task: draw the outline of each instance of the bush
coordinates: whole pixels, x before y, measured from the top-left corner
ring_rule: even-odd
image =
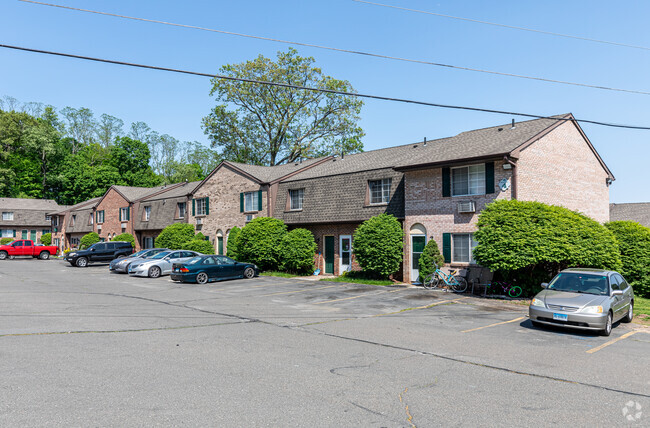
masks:
[[[135,249],[135,241],[134,236],[128,233],[123,233],[121,234],[116,236],[111,239],[111,241],[123,241],[130,242]]]
[[[498,276],[509,282],[513,282],[522,287],[527,295],[533,294],[541,289],[539,283],[549,281],[557,272],[568,267],[586,267],[618,270],[621,266],[618,244],[612,232],[594,220],[582,214],[560,207],[534,202],[511,200],[500,200],[490,204],[480,213],[478,221],[478,230],[473,236],[479,243],[472,253],[479,264],[492,270]]]
[[[6,245],[16,239],[14,238],[5,237],[0,239],[0,245]]]
[[[618,241],[622,263],[622,267],[620,272],[634,289],[635,294],[642,297],[650,298],[650,229],[638,223],[630,221],[617,221],[604,224],[614,235]]]
[[[444,258],[441,254],[439,250],[438,246],[435,240],[430,239],[424,248],[419,260],[419,271],[420,281],[422,282],[424,278],[428,275],[434,272],[434,263],[441,267],[443,266],[444,262]]]
[[[279,250],[280,254],[280,270],[292,273],[304,273],[308,274],[313,273],[314,267],[314,257],[316,249],[316,244],[312,233],[305,229],[299,228],[290,231],[283,236],[281,241]]]
[[[90,232],[82,237],[80,241],[80,249],[84,249],[89,247],[94,244],[101,241],[100,236],[96,233],[94,232]]]
[[[195,235],[194,232],[194,226],[186,223],[175,223],[164,228],[155,240],[155,246],[159,248],[168,248],[172,250],[179,250],[185,242],[194,240]]]
[[[193,239],[196,240],[206,240],[205,234],[204,236],[201,232],[198,232]]]
[[[381,214],[363,222],[356,230],[354,234],[354,252],[357,261],[364,271],[370,274],[382,278],[387,278],[392,274],[399,270],[402,261],[403,247],[403,233],[402,228],[399,222],[394,216],[386,214]]]
[[[236,226],[231,229],[229,234],[228,234],[226,247],[227,251],[226,255],[238,261],[238,240],[241,229]]]
[[[238,255],[238,260],[256,264],[262,270],[277,270],[280,264],[280,258],[279,251],[280,243],[287,230],[286,225],[280,220],[274,218],[264,217],[259,217],[254,219],[243,228],[239,234],[237,247]]]
[[[188,241],[183,244],[181,248],[185,250],[189,250],[196,251],[203,254],[215,254],[215,250],[211,242],[204,239],[203,240],[197,239],[193,239],[195,240]]]
[[[52,242],[52,237],[51,233],[46,233],[41,236],[40,241],[43,245],[48,246],[50,246]]]

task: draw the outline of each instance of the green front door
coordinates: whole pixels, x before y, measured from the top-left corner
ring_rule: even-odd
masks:
[[[217,238],[218,242],[218,253],[219,255],[223,255],[223,237],[219,237]]]
[[[325,274],[334,274],[334,236],[325,236],[325,249],[324,253],[325,261]]]
[[[422,253],[426,244],[426,235],[411,235],[411,282],[418,282],[419,274],[419,260]]]
[[[36,242],[37,231],[35,230],[31,230],[30,235],[30,239],[35,242]]]

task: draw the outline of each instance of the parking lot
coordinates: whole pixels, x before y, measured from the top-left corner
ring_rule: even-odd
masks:
[[[336,426],[565,425],[650,425],[650,329],[637,324],[617,324],[610,337],[561,329],[536,329],[526,317],[527,306],[412,287],[386,287],[266,277],[218,282],[204,285],[174,283],[167,277],[152,279],[110,274],[105,264],[76,269],[59,260],[41,261],[16,259],[0,262],[0,370],[3,380],[0,390],[0,425],[87,425]]]

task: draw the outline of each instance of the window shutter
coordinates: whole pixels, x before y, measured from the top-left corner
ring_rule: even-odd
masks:
[[[12,231],[13,236],[15,239],[16,235],[16,230],[15,229],[13,230]]]
[[[131,209],[130,205],[127,209],[127,221],[130,221],[130,213]]]
[[[205,209],[206,215],[209,215],[209,197],[205,197]]]
[[[258,211],[262,211],[262,194],[263,194],[262,190],[259,190],[258,193]]]
[[[442,195],[443,197],[447,197],[451,196],[451,185],[450,168],[448,167],[443,167],[442,170]]]
[[[451,263],[451,234],[449,233],[443,233],[443,255],[445,263]]]
[[[192,216],[193,216],[197,215],[195,213],[195,201],[196,200],[192,199]]]
[[[485,164],[485,178],[486,194],[491,194],[495,192],[494,175],[494,162],[489,162]]]
[[[240,212],[244,212],[244,194],[242,191],[240,194]]]

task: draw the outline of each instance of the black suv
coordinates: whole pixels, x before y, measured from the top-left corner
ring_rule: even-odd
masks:
[[[84,250],[72,251],[64,256],[64,260],[74,266],[85,267],[92,262],[109,262],[116,258],[130,256],[133,252],[133,248],[131,242],[119,241],[114,241],[112,242],[103,242],[97,243]]]

